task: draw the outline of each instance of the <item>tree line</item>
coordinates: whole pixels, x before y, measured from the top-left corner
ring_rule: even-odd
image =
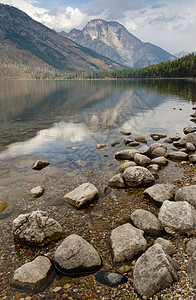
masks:
[[[149,66],[144,68],[135,68],[110,71],[98,71],[90,72],[83,74],[84,73],[77,74],[77,78],[101,79],[102,78],[181,78],[196,77],[196,55],[193,53],[178,59],[172,61],[162,62],[158,64]]]

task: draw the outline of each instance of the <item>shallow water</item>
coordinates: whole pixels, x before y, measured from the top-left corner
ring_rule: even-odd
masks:
[[[109,178],[116,174],[119,163],[114,158],[115,152],[125,148],[123,140],[127,137],[120,134],[120,130],[131,131],[130,139],[142,135],[148,135],[148,145],[153,142],[149,133],[158,132],[170,135],[183,135],[182,129],[189,124],[194,125],[190,120],[190,114],[193,113],[192,108],[196,102],[196,84],[192,82],[183,80],[125,80],[111,81],[0,81],[0,200],[10,201],[10,209],[7,214],[1,216],[1,250],[0,254],[3,280],[1,283],[3,291],[0,296],[10,297],[16,292],[9,284],[12,275],[16,267],[20,266],[24,261],[32,259],[37,253],[46,253],[53,250],[56,244],[40,250],[32,247],[24,247],[14,242],[11,230],[12,221],[21,213],[25,213],[38,209],[47,210],[50,215],[59,221],[64,228],[66,234],[76,233],[81,235],[96,246],[106,263],[111,269],[111,261],[107,237],[111,229],[117,226],[117,219],[128,216],[133,209],[142,207],[157,212],[156,206],[142,200],[142,190],[132,189],[128,191],[107,190],[105,195],[103,190]],[[102,195],[97,203],[92,206],[87,210],[77,211],[63,202],[62,196],[75,187],[87,181],[94,183],[99,189]],[[159,181],[173,182],[182,176],[183,172],[176,163],[170,163],[167,168],[159,172]],[[39,184],[46,188],[44,195],[37,199],[31,197],[29,190]],[[38,159],[46,160],[50,162],[49,166],[39,172],[31,169],[32,164]],[[96,144],[104,144],[107,146],[100,150],[96,149]],[[110,146],[114,142],[120,142],[114,147]]]

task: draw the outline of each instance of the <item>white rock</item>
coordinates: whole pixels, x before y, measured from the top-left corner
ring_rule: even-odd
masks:
[[[115,158],[118,160],[133,160],[136,153],[138,153],[140,152],[136,149],[126,149],[128,150],[123,150],[118,152],[115,154]]]
[[[65,201],[77,208],[80,208],[88,204],[97,199],[98,199],[99,195],[98,189],[92,184],[90,183],[85,183],[76,188],[72,191],[68,193],[64,196],[64,201]]]
[[[125,170],[123,173],[123,177],[126,183],[129,187],[136,187],[142,185],[149,185],[154,183],[155,179],[151,172],[147,169],[143,167],[137,166],[135,167],[130,167],[126,169]]]
[[[38,186],[34,188],[29,191],[31,192],[32,196],[36,198],[37,197],[41,197],[39,196],[43,195],[45,189],[43,188],[44,187]]]

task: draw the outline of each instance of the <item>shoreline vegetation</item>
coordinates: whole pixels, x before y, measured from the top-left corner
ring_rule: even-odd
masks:
[[[103,79],[171,79],[196,78],[196,55],[193,53],[178,59],[172,61],[164,62],[155,65],[151,65],[147,67],[143,68],[132,69],[128,68],[118,70],[108,71],[103,71],[98,70],[90,71],[80,71],[76,72],[60,71],[51,67],[48,67],[36,69],[30,66],[26,65],[12,65],[2,64],[0,71],[0,80],[7,79],[30,79],[43,80],[47,79],[64,80],[70,80]]]

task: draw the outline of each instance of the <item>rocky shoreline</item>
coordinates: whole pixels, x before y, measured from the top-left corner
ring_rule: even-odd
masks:
[[[195,127],[187,126],[184,130],[184,137],[168,137],[162,144],[162,139],[167,137],[159,133],[151,134],[152,138],[155,142],[150,145],[132,149],[140,143],[146,143],[146,137],[138,137],[134,141],[126,138],[124,142],[126,149],[115,153],[115,159],[121,161],[117,173],[108,180],[108,186],[115,190],[115,195],[111,192],[105,199],[102,204],[108,206],[104,202],[109,202],[112,207],[105,212],[109,217],[111,224],[106,228],[100,228],[99,233],[93,232],[96,224],[91,223],[87,231],[83,228],[70,234],[66,230],[66,220],[61,223],[57,214],[58,221],[49,217],[47,213],[38,210],[25,215],[20,215],[13,222],[12,230],[18,244],[25,243],[29,245],[44,246],[55,241],[64,236],[63,242],[55,242],[55,246],[36,253],[32,253],[32,259],[16,269],[12,277],[11,284],[22,290],[14,294],[12,299],[129,299],[140,299],[139,295],[145,299],[194,299],[196,246],[195,242],[196,218],[196,173],[195,167],[196,157],[195,151],[196,141]],[[64,201],[75,208],[79,211],[80,218],[86,218],[82,208],[88,209],[94,206],[100,195],[96,187],[90,183],[83,183],[64,196]],[[177,161],[180,166],[185,169],[185,175],[181,181],[169,184],[155,182],[158,178],[157,172],[163,168],[167,168],[168,160]],[[128,205],[136,196],[144,201],[145,209],[140,207],[138,203],[132,212],[119,210],[118,194],[124,189],[127,193]],[[55,264],[57,277],[50,283],[52,287],[40,292],[39,289],[51,274],[51,267],[55,272]],[[176,151],[167,152],[167,143],[172,143]],[[41,197],[44,193],[37,186],[38,194],[32,197]],[[1,203],[3,213],[10,206],[5,203]],[[37,276],[32,276],[33,272],[44,275],[38,280]],[[104,149],[104,145],[97,145],[97,149]],[[94,273],[102,266],[102,273]],[[5,292],[1,299],[9,299]],[[82,275],[86,276],[75,278],[71,276]],[[131,134],[126,132],[120,132],[124,135]],[[195,119],[195,113],[190,116]],[[111,217],[113,211],[117,214]],[[36,295],[30,293],[39,291]],[[37,264],[38,260],[45,261]],[[112,195],[112,199],[106,199]],[[115,288],[111,292],[111,286]],[[27,263],[30,268],[28,272]],[[68,283],[70,279],[73,284]]]

